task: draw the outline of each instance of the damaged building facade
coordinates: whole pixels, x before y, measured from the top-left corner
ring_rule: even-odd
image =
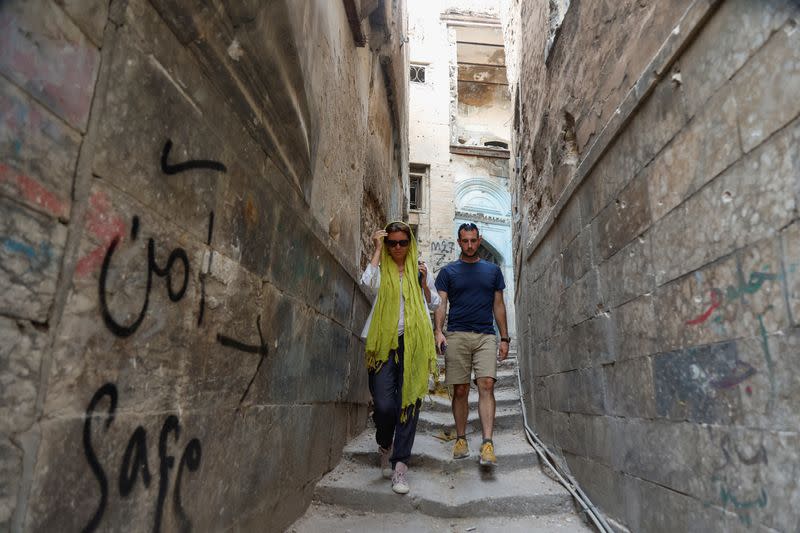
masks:
[[[621,531],[799,531],[800,427],[800,222],[797,217],[800,186],[800,6],[793,1],[695,0],[688,2],[601,2],[510,0],[506,28],[509,74],[515,105],[512,154],[519,161],[513,182],[515,258],[518,264],[517,319],[523,392],[532,425],[547,444],[558,453],[592,499]]]
[[[370,304],[357,285],[370,229],[405,214],[408,164],[406,90],[408,81],[405,3],[397,0],[231,2],[11,0],[0,4],[0,473],[0,531],[97,530],[160,531],[280,530],[305,510],[315,481],[338,461],[344,443],[365,426],[368,396],[360,332]]]
[[[410,85],[409,90],[410,174],[409,221],[419,234],[421,254],[435,273],[459,255],[456,230],[464,222],[477,223],[483,238],[480,256],[502,267],[507,287],[505,294],[511,332],[514,336],[514,273],[511,242],[511,198],[509,190],[509,145],[512,108],[506,73],[504,45],[499,0],[409,0]]]

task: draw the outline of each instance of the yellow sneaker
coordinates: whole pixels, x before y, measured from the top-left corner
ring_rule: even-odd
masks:
[[[483,466],[495,466],[497,462],[497,459],[494,451],[493,442],[489,440],[490,441],[484,441],[480,449],[480,455],[479,464]]]
[[[458,437],[454,445],[453,450],[453,459],[460,459],[468,457],[470,455],[469,448],[467,440],[463,437]]]

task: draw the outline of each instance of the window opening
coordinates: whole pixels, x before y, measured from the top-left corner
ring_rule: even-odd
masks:
[[[410,81],[415,83],[425,84],[425,78],[426,70],[425,66],[421,65],[411,65],[410,70]]]
[[[410,186],[409,189],[409,209],[422,209],[422,176],[418,174],[410,174],[409,181]]]

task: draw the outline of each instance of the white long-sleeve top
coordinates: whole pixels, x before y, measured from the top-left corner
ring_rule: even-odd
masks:
[[[366,339],[374,312],[377,299],[377,292],[380,286],[380,268],[369,263],[362,275],[361,280],[362,284],[374,293],[372,307],[362,332],[361,337]],[[428,304],[428,308],[430,312],[435,311],[441,303],[441,299],[435,287],[435,280],[429,269],[425,281],[431,293],[431,300]],[[404,298],[402,292],[402,288],[403,276],[400,281],[400,309],[398,323],[398,335],[404,334]]]

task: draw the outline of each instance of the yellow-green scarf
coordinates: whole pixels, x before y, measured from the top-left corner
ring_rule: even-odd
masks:
[[[438,372],[434,339],[426,302],[419,283],[417,260],[417,243],[409,227],[410,243],[405,262],[402,290],[404,301],[404,365],[401,412],[401,421],[405,421],[409,406],[414,406],[428,393],[428,377],[431,372],[438,381]],[[400,303],[400,277],[396,264],[384,246],[381,253],[380,274],[380,284],[375,308],[366,341],[366,361],[368,370],[377,372],[388,359],[390,352],[398,348],[398,326]]]

